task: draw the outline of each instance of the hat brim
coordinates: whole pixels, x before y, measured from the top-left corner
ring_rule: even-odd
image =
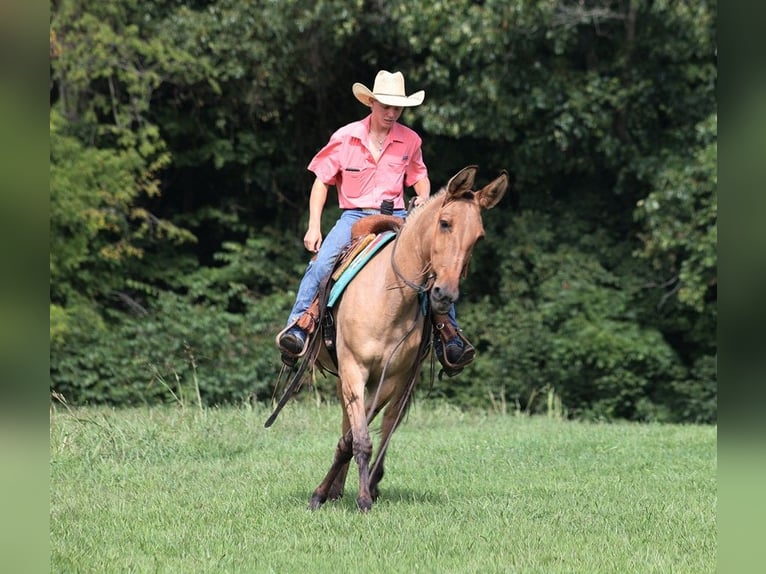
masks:
[[[370,108],[374,99],[385,105],[400,107],[414,107],[423,103],[425,94],[423,90],[414,93],[409,96],[375,94],[361,83],[355,83],[352,87],[353,95],[361,102]]]

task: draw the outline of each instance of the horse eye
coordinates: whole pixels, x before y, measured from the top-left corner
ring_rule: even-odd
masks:
[[[439,226],[442,231],[446,231],[450,230],[451,226],[451,224],[446,220],[442,219],[440,220],[439,221]]]

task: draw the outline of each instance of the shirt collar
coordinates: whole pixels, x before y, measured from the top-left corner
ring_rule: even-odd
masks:
[[[366,141],[369,134],[371,119],[371,114],[359,121],[356,125],[352,133],[352,135],[362,141]],[[395,122],[391,129],[391,136],[394,141],[403,141],[403,138],[400,134],[402,126],[397,122]]]

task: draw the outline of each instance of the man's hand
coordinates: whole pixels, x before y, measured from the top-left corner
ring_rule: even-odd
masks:
[[[309,228],[306,233],[304,237],[304,245],[307,250],[313,253],[317,253],[322,243],[322,236],[321,231],[311,228]]]
[[[430,180],[428,177],[424,177],[416,182],[413,187],[416,193],[415,206],[422,205],[429,197],[431,188],[430,184]]]

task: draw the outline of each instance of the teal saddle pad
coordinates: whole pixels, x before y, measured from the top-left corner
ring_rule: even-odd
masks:
[[[371,258],[383,247],[396,237],[396,232],[392,231],[387,231],[376,236],[374,240],[370,243],[356,256],[352,262],[332,286],[329,298],[327,304],[328,309],[333,307],[342,293],[350,282]]]

